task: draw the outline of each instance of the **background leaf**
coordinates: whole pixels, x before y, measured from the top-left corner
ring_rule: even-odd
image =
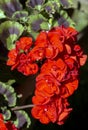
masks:
[[[5,18],[6,17],[3,11],[0,9],[0,19]]]
[[[9,120],[11,117],[11,111],[7,109],[6,105],[5,107],[3,107],[1,108],[3,116],[4,116],[4,120]]]
[[[46,0],[27,0],[26,5],[28,7],[32,7],[33,8],[38,5],[42,5],[45,1]]]
[[[0,9],[2,9],[6,15],[6,16],[11,17],[14,12],[20,10],[22,10],[22,6],[19,1],[20,0],[0,0]]]
[[[72,6],[74,10],[73,15],[72,13],[72,18],[76,24],[76,28],[78,31],[82,31],[88,24],[88,10],[87,12],[88,4],[88,0],[83,0],[85,1],[81,0],[75,0],[77,1],[73,1],[73,6]]]
[[[20,21],[26,22],[28,18],[28,12],[26,11],[16,11],[12,16],[13,19]]]
[[[35,14],[37,15],[30,15],[29,18],[28,24],[29,24],[32,30],[37,32],[38,31],[40,30],[40,24],[44,21],[46,20],[44,16],[40,14]]]
[[[6,21],[0,24],[0,38],[5,47],[9,50],[13,48],[14,46],[14,41],[16,41],[23,32],[24,29],[22,25],[17,22],[13,21]]]
[[[5,98],[8,103],[8,106],[11,107],[15,106],[16,105],[16,101],[17,99],[16,94],[13,87],[1,82],[0,83],[0,94],[2,94]]]
[[[17,118],[14,122],[14,124],[17,125],[15,126],[19,128],[22,127],[26,122],[27,126],[28,129],[31,123],[30,119],[28,115],[24,110],[19,110],[21,111],[15,111],[16,116]]]

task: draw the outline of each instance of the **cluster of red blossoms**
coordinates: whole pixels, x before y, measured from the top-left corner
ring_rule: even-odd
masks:
[[[16,48],[10,51],[8,55],[9,58],[6,64],[12,66],[12,71],[15,67],[19,71],[26,75],[34,74],[38,72],[39,68],[37,63],[40,61],[43,61],[40,70],[40,72],[36,79],[36,83],[35,96],[33,96],[32,100],[35,105],[32,109],[32,114],[35,118],[41,120],[39,121],[45,124],[46,124],[50,122],[55,122],[60,125],[64,123],[65,119],[67,118],[69,114],[72,110],[72,108],[69,108],[69,104],[67,100],[68,97],[73,94],[76,89],[77,89],[79,81],[79,70],[80,66],[84,65],[86,61],[87,57],[84,53],[83,55],[83,51],[81,48],[77,43],[77,36],[78,32],[74,29],[75,28],[69,27],[66,28],[62,26],[60,27],[56,27],[49,31],[44,31],[40,32],[40,33],[34,43],[33,43],[31,38],[26,37],[20,38],[20,40],[16,42]]]
[[[0,114],[0,130],[18,130],[15,126],[15,125],[11,123],[13,122],[4,122],[3,116],[4,115]]]
[[[32,38],[28,37],[23,37],[18,41],[17,41],[15,45],[16,45],[14,49],[11,50],[8,54],[9,60],[8,58],[7,65],[12,66],[11,69],[12,70],[16,68],[17,70],[25,75],[28,75],[37,73],[38,69],[38,65],[31,60],[30,54],[31,46],[33,45]]]

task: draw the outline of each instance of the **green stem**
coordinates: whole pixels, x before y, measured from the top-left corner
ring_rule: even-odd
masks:
[[[30,104],[30,105],[19,106],[15,106],[17,107],[10,109],[13,111],[15,111],[23,109],[30,108],[36,106],[34,104]]]

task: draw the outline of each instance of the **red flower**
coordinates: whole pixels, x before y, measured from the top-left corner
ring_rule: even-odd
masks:
[[[45,55],[44,53],[42,54],[44,54],[42,58],[46,58],[44,57],[48,58],[52,58],[51,59],[55,58],[58,54],[58,53],[63,51],[63,46],[60,40],[59,41],[59,37],[58,32],[40,32],[40,33],[37,38],[35,42],[35,46],[34,49],[35,51],[40,49],[43,51],[41,52],[45,51]],[[37,57],[36,61],[38,59]],[[33,56],[33,53],[32,54]]]
[[[20,72],[26,75],[34,74],[38,72],[38,65],[40,65],[40,74],[37,76],[36,81],[35,96],[33,96],[32,100],[35,105],[33,109],[32,110],[32,114],[35,118],[41,120],[39,121],[45,124],[46,124],[50,122],[55,122],[60,125],[64,123],[64,122],[68,116],[72,109],[67,107],[69,107],[69,103],[67,102],[67,98],[72,95],[77,88],[78,88],[79,78],[79,70],[80,66],[84,65],[86,61],[87,57],[83,52],[83,51],[80,46],[76,44],[77,42],[77,36],[78,32],[74,29],[75,28],[69,27],[66,28],[62,26],[60,27],[56,27],[49,31],[42,31],[37,37],[33,45],[32,40],[33,39],[26,37],[20,38],[20,40],[16,42],[16,48],[12,50],[7,54],[9,58],[7,62],[7,65],[12,66],[11,68],[12,70],[15,68]]]
[[[17,70],[23,74],[27,76],[28,75],[34,74],[37,73],[38,69],[38,65],[36,63],[32,63],[30,59],[29,54],[26,54],[22,53],[21,55],[20,53],[19,60],[19,65],[17,66]]]
[[[83,52],[79,45],[76,45],[77,37],[77,32],[74,28],[68,27],[69,28],[61,27],[57,27],[47,32],[40,32],[40,34],[38,35],[34,44],[34,46],[32,49],[31,47],[33,43],[32,42],[32,38],[28,37],[23,37],[19,39],[20,40],[16,42],[16,48],[10,51],[8,54],[9,60],[8,58],[7,65],[12,66],[11,69],[17,68],[18,70],[19,71],[26,75],[31,75],[30,74],[30,72],[27,72],[30,71],[29,64],[33,63],[40,60],[42,61],[44,59],[56,60],[60,59],[67,60],[67,58],[71,58],[75,60],[75,63],[76,61],[78,65],[77,66],[79,67],[85,63],[87,58],[87,56],[83,54]],[[36,68],[36,71],[32,73],[35,74],[37,71],[37,64],[35,67],[32,65],[33,68]],[[23,59],[22,56],[24,57],[23,54],[28,56],[25,56],[27,60]],[[22,71],[20,67],[20,66],[22,67],[23,65],[26,66],[22,68]],[[27,74],[25,74],[24,70],[25,71],[26,71]],[[65,74],[63,71],[63,75]]]
[[[45,105],[35,106],[32,110],[32,114],[35,118],[40,120],[41,123],[46,124],[50,122],[54,122],[52,123],[56,122],[57,117],[56,108],[54,104],[48,104],[50,105]]]
[[[75,61],[73,59],[69,58],[64,61],[61,59],[56,60],[58,61],[49,60],[44,63],[41,69],[41,70],[40,74],[37,76],[36,81],[36,85],[35,96],[33,96],[32,100],[35,105],[36,105],[32,110],[32,114],[35,118],[40,120],[40,122],[46,124],[50,122],[55,122],[60,125],[62,125],[68,116],[72,109],[67,107],[69,106],[69,105],[66,99],[68,97],[73,94],[73,92],[77,89],[78,85],[78,78],[77,80],[78,72],[76,75],[75,72],[76,72],[74,68],[75,68]],[[74,72],[74,75],[70,73],[71,71]],[[76,68],[77,70],[78,68],[78,67]]]
[[[73,94],[73,93],[78,87],[78,68],[77,68],[74,60],[70,58],[69,58],[65,60],[65,62],[61,59],[56,60],[58,61],[53,61],[49,60],[44,64],[43,65],[41,69],[41,73],[37,76],[36,81],[36,86],[35,95],[38,96],[38,95],[42,96],[49,97],[49,98],[55,95],[59,95],[59,93],[62,98],[68,97]],[[34,98],[36,101],[36,97]]]
[[[18,128],[16,128],[14,124],[13,125],[10,121],[5,123],[7,130],[18,130]]]
[[[30,37],[22,37],[19,39],[20,40],[16,42],[16,47],[19,51],[23,51],[27,52],[30,48],[33,43],[32,42],[32,38]]]
[[[29,37],[24,37],[20,38],[20,40],[16,42],[16,48],[11,50],[8,54],[8,58],[9,58],[7,62],[7,65],[12,66],[11,68],[12,70],[16,68],[17,70],[27,76],[28,75],[34,74],[37,73],[38,69],[38,68],[37,64],[32,62],[30,57],[29,54],[30,48],[32,44],[32,39]]]
[[[68,28],[62,27],[58,27],[54,28],[48,32],[45,33],[45,32],[40,33],[35,43],[36,46],[34,48],[35,51],[37,47],[37,52],[34,57],[36,58],[34,60],[38,59],[39,60],[47,59],[42,66],[39,74],[36,79],[36,83],[35,96],[33,96],[32,100],[35,105],[33,109],[32,110],[32,114],[35,118],[40,120],[40,122],[46,124],[50,122],[55,122],[60,125],[62,125],[68,116],[72,109],[67,107],[69,106],[69,105],[67,101],[67,98],[73,94],[74,92],[78,87],[79,79],[78,81],[79,71],[80,66],[84,64],[87,56],[83,54],[81,47],[76,44],[77,40],[77,36],[78,32],[73,28],[69,27]],[[40,57],[36,54],[40,51],[39,50],[40,46],[42,51],[42,56]],[[43,35],[44,37],[41,36]]]
[[[32,74],[36,74],[38,71],[38,65],[35,63],[29,63],[25,62],[25,63],[20,64],[17,68],[18,71],[27,76]]]
[[[66,98],[72,95],[73,94],[76,89],[77,91],[79,81],[80,80],[76,79],[75,80],[67,82],[67,83],[62,84],[61,89],[60,87],[60,91],[61,93],[60,92],[61,97]]]
[[[64,47],[62,42],[60,41],[59,37],[59,33],[55,31],[49,31],[47,34],[47,40],[48,46],[46,47],[46,51],[45,52],[46,58],[53,59],[60,53],[63,52]]]
[[[5,125],[4,121],[1,119],[0,120],[0,130],[8,130]]]
[[[35,46],[38,46],[43,48],[47,47],[48,44],[47,39],[47,32],[41,31],[43,32],[40,32],[36,39],[35,44]]]
[[[12,70],[16,68],[18,66],[19,62],[19,58],[18,51],[15,49],[11,49],[13,50],[9,51],[8,56],[9,59],[7,61],[7,65],[12,66],[11,69]]]
[[[40,48],[45,51],[45,55],[42,57],[45,58],[45,57],[48,58],[54,59],[58,54],[58,53],[63,51],[63,46],[60,40],[59,41],[59,37],[58,33],[54,32],[41,32],[38,36],[35,42],[36,47],[35,45],[34,49],[35,47]]]
[[[67,74],[64,79],[63,81],[68,80],[74,80],[78,78],[79,74],[79,70],[77,62],[72,58],[68,57],[70,58],[65,59],[65,62],[68,68],[68,70]]]
[[[87,55],[83,54],[83,51],[79,45],[75,45],[74,48],[75,53],[76,53],[79,66],[83,66],[85,63],[87,59]]]
[[[3,116],[0,112],[0,120],[4,120]]]
[[[72,109],[67,107],[69,106],[69,105],[66,99],[64,99],[57,97],[53,97],[50,102],[49,102],[45,104],[37,105],[33,108],[32,109],[32,114],[34,118],[39,119],[41,123],[47,124],[47,123],[51,122],[55,123],[55,122],[60,125],[64,123],[65,120],[68,116]]]
[[[18,130],[15,126],[15,125],[10,122],[6,122],[4,123],[3,115],[1,113],[0,115],[0,130]]]
[[[44,96],[43,93],[39,91],[35,91],[35,96],[32,97],[32,102],[37,105],[43,105],[49,102],[51,99],[48,95],[48,98],[45,94]]]
[[[68,58],[66,57],[71,57],[69,58],[74,59],[77,64],[77,65],[79,69],[81,65],[82,67],[85,63],[87,59],[87,55],[83,54],[83,51],[79,45],[75,44],[74,45],[70,44],[65,44],[66,53],[65,51],[64,54],[64,59]]]
[[[30,52],[29,55],[31,59],[31,61],[36,61],[43,60],[45,56],[45,49],[43,47],[39,46],[35,46]]]
[[[59,84],[58,82],[53,75],[52,75],[48,73],[49,74],[45,73],[47,74],[42,74],[38,75],[37,79],[35,80],[37,80],[35,93],[38,93],[39,92],[38,96],[39,94],[46,97],[51,97],[56,94],[59,94],[60,90],[59,91],[59,86],[60,82]]]
[[[59,58],[59,59],[55,61],[56,60],[49,60],[42,65],[41,69],[41,73],[47,73],[45,74],[49,73],[53,73],[52,74],[60,84],[62,82],[65,81],[75,79],[78,77],[78,68],[76,63],[75,60],[74,60],[71,58],[67,58],[67,59],[63,61],[63,60]]]
[[[4,122],[3,116],[0,112],[0,130],[7,130],[7,129]]]
[[[48,34],[48,39],[50,43],[53,47],[55,50],[57,47],[58,51],[58,52],[62,52],[63,50],[63,45],[61,41],[60,40],[60,36],[58,32],[54,31],[49,31]]]
[[[55,27],[55,28],[51,30],[51,31],[55,32],[54,31],[58,32],[59,36],[59,38],[63,43],[65,41],[67,44],[68,42],[72,43],[73,42],[74,44],[77,39],[77,34],[79,33],[74,29],[76,28],[68,27],[60,26],[62,27]]]
[[[47,34],[46,32],[40,32],[40,34],[38,35],[34,44],[35,44],[34,48],[30,51],[30,54],[29,54],[33,62],[34,61],[43,60],[45,57],[45,50],[48,45]]]

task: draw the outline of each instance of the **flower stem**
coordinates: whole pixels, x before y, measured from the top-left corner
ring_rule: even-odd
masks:
[[[30,104],[30,105],[18,106],[15,107],[10,110],[15,111],[23,109],[30,108],[36,106],[34,104]]]

